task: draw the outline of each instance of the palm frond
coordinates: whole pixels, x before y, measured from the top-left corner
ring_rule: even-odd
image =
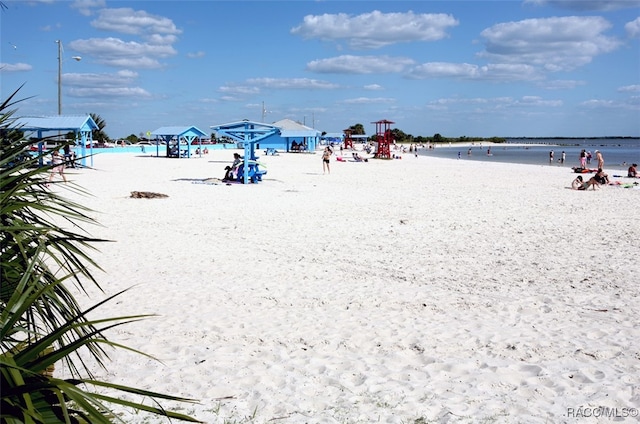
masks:
[[[144,399],[193,402],[192,400],[95,380],[85,359],[87,354],[101,367],[106,368],[107,348],[125,349],[145,356],[141,351],[107,340],[106,333],[116,327],[149,317],[149,315],[135,315],[111,318],[90,319],[89,315],[114,298],[125,294],[126,290],[115,294],[86,309],[82,309],[70,287],[86,293],[88,283],[101,289],[93,273],[102,270],[91,255],[96,249],[95,244],[108,241],[91,236],[82,226],[99,225],[92,217],[93,211],[48,189],[45,183],[50,166],[40,166],[47,152],[33,152],[34,141],[26,140],[15,124],[15,111],[7,109],[16,104],[17,90],[0,104],[0,282],[0,423],[109,423],[117,419],[109,405],[119,405],[175,419],[198,422],[193,418],[140,402],[126,401],[112,395],[84,390],[81,386],[137,395]],[[50,371],[58,361],[66,362],[72,378],[66,380],[54,378]],[[89,195],[82,188],[70,184],[64,186],[76,194]]]

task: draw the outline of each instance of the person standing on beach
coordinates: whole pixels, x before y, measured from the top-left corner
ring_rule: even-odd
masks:
[[[604,160],[602,154],[599,150],[597,150],[595,151],[597,162],[598,160],[598,169],[603,169],[604,167]]]
[[[323,166],[323,174],[325,173],[329,173],[330,175],[330,161],[331,153],[332,153],[328,146],[324,148],[324,151],[322,156]]]
[[[562,151],[560,161],[561,164],[565,164],[564,163],[566,159],[566,152],[564,151]]]
[[[585,149],[582,149],[581,153],[580,154],[580,164],[581,168],[585,169],[586,167],[587,161],[586,163],[587,154]]]
[[[62,156],[56,149],[52,155],[52,167],[49,179],[50,183],[57,172],[62,178],[65,183],[67,182],[66,175],[65,177],[64,171],[65,167],[64,160]]]
[[[549,159],[550,163],[553,163],[554,159],[554,152],[552,149],[549,154]]]

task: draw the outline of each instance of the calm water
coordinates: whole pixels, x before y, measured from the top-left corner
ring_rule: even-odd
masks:
[[[508,139],[507,143],[491,146],[491,156],[487,155],[487,145],[482,146],[478,143],[471,147],[471,156],[467,154],[469,148],[445,145],[430,150],[424,149],[419,153],[428,156],[457,159],[459,151],[461,160],[471,160],[531,164],[571,167],[580,166],[579,155],[582,148],[592,152],[594,158],[588,167],[594,168],[598,166],[595,160],[595,150],[601,150],[605,161],[605,169],[612,170],[626,170],[631,163],[640,163],[640,139],[589,139],[585,140],[569,139],[542,139],[530,140]],[[566,154],[566,159],[564,165],[558,162],[564,150]],[[550,164],[549,155],[550,150],[554,150],[554,162]],[[513,144],[526,144],[532,145],[522,147]]]

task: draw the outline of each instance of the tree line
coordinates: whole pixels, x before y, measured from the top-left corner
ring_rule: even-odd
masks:
[[[470,137],[466,136],[456,137],[445,137],[438,133],[436,133],[432,136],[415,136],[408,134],[397,128],[394,128],[390,130],[396,143],[403,144],[426,144],[439,143],[486,142],[501,143],[506,141],[506,138],[500,137],[492,137],[488,138],[482,137]],[[365,128],[360,122],[349,127],[352,135],[366,135]],[[375,134],[368,138],[368,140],[374,142],[376,141],[377,135]]]

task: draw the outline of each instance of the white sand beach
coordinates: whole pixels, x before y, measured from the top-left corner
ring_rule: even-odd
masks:
[[[170,159],[128,154],[101,154],[94,158],[94,169],[68,170],[68,179],[90,191],[92,197],[64,194],[94,209],[102,227],[86,227],[92,235],[115,241],[101,244],[96,259],[105,272],[96,274],[106,293],[93,292],[87,306],[131,286],[125,295],[99,309],[104,316],[153,314],[157,316],[114,330],[107,337],[156,356],[162,363],[125,351],[113,351],[108,372],[95,368],[100,379],[197,399],[199,404],[177,406],[207,423],[245,422],[266,423],[607,423],[615,420],[601,415],[616,413],[620,422],[636,422],[640,399],[640,265],[640,190],[609,186],[587,192],[568,189],[575,175],[568,166],[537,166],[449,160],[406,155],[400,160],[371,160],[365,163],[331,161],[331,175],[322,175],[321,154],[284,154],[261,157],[269,170],[261,184],[204,184],[203,180],[222,177],[234,151],[213,151],[201,158]],[[167,422],[124,411],[123,420],[129,423]],[[161,199],[132,199],[131,191],[150,191],[169,195]]]

